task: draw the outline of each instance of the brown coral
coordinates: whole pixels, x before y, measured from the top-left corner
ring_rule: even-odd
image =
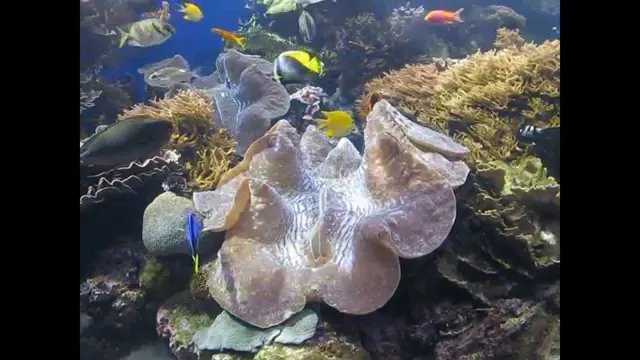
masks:
[[[189,89],[180,91],[174,96],[168,99],[152,101],[150,105],[139,104],[121,114],[119,119],[136,118],[149,118],[164,119],[174,124],[174,132],[171,137],[169,147],[180,151],[183,156],[182,158],[190,170],[190,183],[195,189],[203,190],[215,188],[221,175],[229,169],[236,143],[231,137],[227,129],[215,129],[214,124],[214,108],[210,95],[203,91]]]
[[[452,226],[456,215],[455,199],[447,173],[440,174],[441,164],[422,156],[407,139],[408,134],[388,131],[392,126],[382,124],[394,120],[386,100],[376,104],[365,133],[365,150],[363,158],[347,139],[341,139],[335,149],[315,126],[309,126],[302,137],[284,119],[250,146],[242,163],[225,175],[217,191],[194,193],[195,208],[205,216],[204,228],[213,231],[226,230],[226,238],[215,262],[207,267],[210,293],[223,308],[255,326],[269,327],[280,323],[303,308],[307,300],[321,300],[340,311],[353,314],[364,314],[376,310],[387,302],[398,286],[400,271],[398,257],[415,258],[432,252],[443,242]],[[441,151],[449,155],[466,150],[441,135],[419,137],[422,131],[406,131],[429,147],[425,152]],[[393,126],[400,128],[404,122],[395,121]]]

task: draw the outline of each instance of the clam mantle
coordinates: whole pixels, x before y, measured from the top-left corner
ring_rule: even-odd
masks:
[[[459,160],[468,150],[445,136],[410,122],[383,100],[377,103],[367,119],[364,155],[360,155],[348,139],[341,139],[335,148],[314,126],[309,126],[301,137],[287,121],[281,120],[249,147],[242,162],[223,177],[217,190],[193,194],[196,209],[205,216],[204,227],[210,231],[226,231],[226,237],[215,261],[206,268],[211,295],[224,309],[250,324],[264,328],[279,324],[304,308],[307,301],[322,301],[342,312],[353,314],[366,314],[383,306],[395,292],[400,279],[399,257],[416,258],[432,252],[444,241],[452,227],[456,214],[456,202],[453,189],[468,172],[468,168]],[[439,153],[436,157],[424,155],[428,153]]]

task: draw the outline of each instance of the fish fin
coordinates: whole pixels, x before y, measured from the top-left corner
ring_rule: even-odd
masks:
[[[325,136],[330,137],[335,137],[336,135],[335,131],[331,129],[329,129],[324,132]]]
[[[197,253],[193,256],[192,257],[194,265],[194,273],[197,274],[199,273],[199,256]]]
[[[207,75],[204,74],[204,67],[197,67],[196,69],[192,70],[192,75],[197,78],[199,78],[207,76]]]
[[[129,34],[120,28],[118,27],[116,27],[116,28],[120,34],[121,38],[120,39],[119,48],[122,48],[126,43],[129,37]]]
[[[454,12],[454,19],[456,22],[460,22],[460,23],[464,22],[461,18],[461,14],[464,9],[465,8],[461,8]]]
[[[186,12],[186,7],[184,5],[180,4],[179,6],[178,4],[178,8],[176,8],[177,13],[178,12],[182,12],[182,13]]]

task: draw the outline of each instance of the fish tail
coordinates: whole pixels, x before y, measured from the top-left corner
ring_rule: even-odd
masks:
[[[327,127],[328,126],[328,122],[327,119],[314,119],[314,120],[318,125],[317,130],[321,130]]]
[[[194,265],[194,273],[197,274],[199,273],[199,256],[200,255],[196,254],[193,256],[192,257]]]
[[[244,48],[246,48],[244,43],[245,39],[245,37],[237,37],[236,40],[237,38],[236,42],[237,40],[238,45],[240,45],[241,49],[244,50],[246,49]]]
[[[461,8],[454,12],[454,21],[462,23],[463,22],[464,22],[461,18],[461,14],[464,9],[465,8]]]
[[[126,43],[129,37],[129,34],[120,28],[118,27],[116,27],[116,28],[120,34],[121,38],[120,39],[119,48],[122,48]]]

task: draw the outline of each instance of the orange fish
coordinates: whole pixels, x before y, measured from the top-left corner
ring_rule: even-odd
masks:
[[[210,30],[217,34],[226,40],[236,44],[240,46],[244,51],[245,48],[244,41],[244,37],[239,37],[234,34],[234,33],[224,30],[218,28],[214,28]]]
[[[430,23],[439,24],[449,24],[460,23],[464,21],[459,17],[464,8],[461,8],[454,12],[443,10],[435,10],[428,13],[425,17],[425,21]]]

